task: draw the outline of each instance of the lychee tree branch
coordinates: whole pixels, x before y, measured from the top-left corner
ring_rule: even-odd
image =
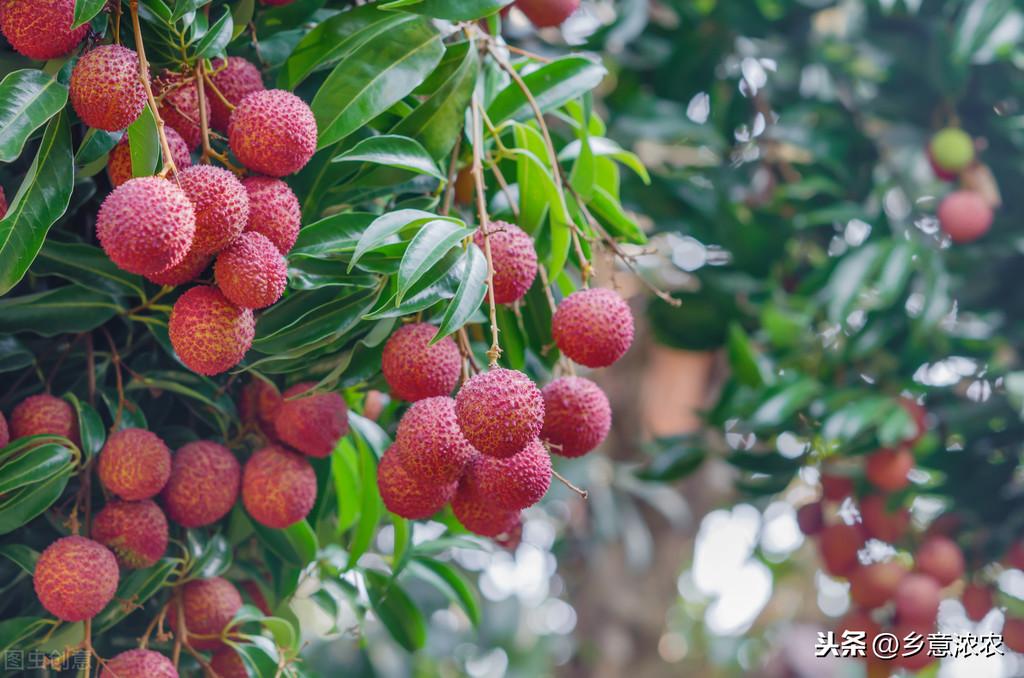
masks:
[[[478,96],[475,92],[472,100],[473,150],[472,173],[476,188],[476,197],[480,226],[483,234],[484,252],[488,268],[487,277],[489,310],[491,329],[491,345],[487,353],[490,367],[495,367],[501,354],[499,339],[499,329],[497,324],[496,303],[494,293],[494,268],[490,240],[490,223],[486,203],[486,189],[483,176],[482,157],[483,136],[482,131],[481,104]]]
[[[240,176],[244,174],[245,170],[232,164],[227,156],[213,149],[210,143],[210,130],[207,112],[206,86],[207,80],[204,61],[200,59],[197,63],[195,69],[196,85],[198,100],[202,146],[201,162],[209,164],[211,158],[216,159],[229,170]]]
[[[144,88],[149,106],[156,122],[163,158],[163,164],[160,175],[165,177],[168,173],[173,174],[177,171],[166,135],[164,122],[159,113],[157,104],[152,89],[149,71],[149,64],[146,57],[138,11],[138,0],[130,0],[129,8],[132,21],[136,51],[139,64],[139,76]]]

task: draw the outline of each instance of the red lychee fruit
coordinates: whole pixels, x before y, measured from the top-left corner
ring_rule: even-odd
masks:
[[[482,496],[474,493],[468,484],[460,483],[452,502],[452,508],[456,518],[469,531],[477,535],[495,538],[513,532],[520,521],[520,512],[498,508],[489,497]]]
[[[9,206],[7,201],[6,196],[2,187],[0,187],[0,219],[5,217]]]
[[[864,534],[859,526],[843,524],[841,523],[825,527],[819,535],[819,549],[825,571],[834,576],[846,576],[859,565],[858,553],[865,542]]]
[[[456,398],[456,412],[459,426],[468,442],[481,453],[497,457],[508,457],[517,453],[538,436],[543,426],[545,413],[543,395],[530,378],[522,372],[500,368],[496,368],[474,376],[464,383]]]
[[[903,442],[904,446],[912,448],[921,438],[927,430],[927,411],[920,403],[908,397],[901,397],[898,402],[904,410],[909,414],[915,425],[915,434],[910,437]]]
[[[802,533],[807,536],[813,536],[819,534],[824,527],[824,516],[821,502],[814,502],[802,506],[797,510],[796,515],[798,526]]]
[[[219,678],[249,678],[250,674],[243,660],[236,650],[230,648],[225,648],[215,653],[212,658],[210,665],[213,670]]]
[[[181,262],[165,270],[158,273],[145,275],[146,279],[155,284],[172,286],[176,286],[196,280],[208,266],[213,259],[212,255],[199,252],[193,246]]]
[[[108,177],[115,188],[125,183],[133,178],[129,139],[126,133],[109,154],[107,166]],[[192,161],[189,149],[182,137],[172,127],[165,127],[165,133],[174,164],[178,170],[191,166]]]
[[[854,488],[853,480],[846,476],[835,475],[822,472],[820,480],[821,482],[824,499],[833,502],[839,502],[852,495]]]
[[[165,72],[154,83],[157,96],[162,98],[159,107],[160,116],[164,123],[175,129],[186,143],[190,151],[197,149],[202,141],[199,96],[194,77],[184,77],[174,72]],[[210,96],[208,95],[205,102],[208,116],[209,114]]]
[[[420,477],[408,473],[401,465],[396,447],[392,445],[385,453],[379,463],[377,475],[378,489],[385,506],[392,513],[411,520],[425,519],[434,515],[452,499],[458,483],[452,482],[447,484],[430,482]]]
[[[456,177],[454,185],[454,199],[457,204],[468,207],[473,205],[475,193],[475,181],[470,167],[466,167],[459,171]]]
[[[143,275],[159,273],[181,262],[186,256],[192,244],[196,229],[196,217],[191,203],[185,193],[172,182],[156,177],[133,178],[112,191],[103,202],[99,211],[96,229],[100,243],[110,259],[120,268],[128,272]]]
[[[163,512],[151,499],[137,502],[112,501],[96,514],[91,531],[91,537],[114,552],[120,564],[129,569],[140,569],[152,566],[165,554],[168,543],[168,522]]]
[[[265,89],[260,71],[253,63],[241,57],[229,56],[226,61],[218,58],[211,63],[214,69],[211,78],[214,86],[232,106],[237,106],[248,94]],[[231,112],[224,101],[213,91],[208,91],[211,113],[210,123],[216,129],[226,132]]]
[[[579,457],[595,449],[606,437],[610,430],[612,416],[610,404],[602,389],[586,378],[569,376],[554,380],[542,389],[545,412],[541,438],[552,445],[552,452],[566,457]]]
[[[900,655],[894,659],[893,663],[911,673],[918,673],[939,660],[929,651],[928,636],[936,630],[934,624],[918,625],[905,625],[901,624],[893,629],[894,635],[900,640],[902,645]],[[922,646],[919,651],[913,652],[903,641],[909,634],[916,634],[921,637]],[[890,665],[890,676],[892,667]]]
[[[78,536],[69,536],[57,540],[44,550],[38,559],[34,572],[34,588],[39,601],[47,611],[63,621],[74,622],[90,619],[102,611],[113,598],[117,588],[119,576],[117,560],[110,550],[93,540]]]
[[[915,564],[917,570],[932,577],[943,587],[948,586],[963,576],[965,569],[965,559],[962,551],[956,543],[947,537],[939,535],[934,535],[923,541],[915,553]]]
[[[941,130],[933,136],[928,146],[929,155],[936,168],[946,174],[956,175],[965,169],[974,161],[975,151],[973,139],[960,128],[951,127]]]
[[[500,547],[508,551],[515,551],[522,542],[523,524],[521,514],[517,519],[513,527],[507,530],[493,539],[494,543]]]
[[[903,447],[898,449],[882,449],[868,456],[865,465],[865,473],[867,478],[875,487],[888,492],[896,492],[908,486],[910,481],[908,475],[914,464],[914,455],[907,449]]]
[[[162,502],[170,519],[186,528],[206,526],[219,520],[229,513],[238,497],[241,480],[241,467],[237,459],[227,447],[211,441],[195,441],[182,446],[173,456],[170,477],[162,494]]]
[[[259,232],[245,232],[240,235],[218,255],[215,267],[215,277],[218,287],[229,300],[242,307],[256,309],[270,306],[281,298],[287,285],[287,262],[273,243]]]
[[[136,120],[146,105],[146,94],[139,75],[139,61],[136,52],[119,45],[110,44],[96,47],[80,58],[72,71],[70,81],[69,94],[74,110],[86,125],[108,131],[122,130]]]
[[[229,145],[236,157],[250,170],[273,177],[280,177],[294,173],[303,168],[315,152],[317,144],[317,125],[313,113],[304,101],[290,92],[275,89],[254,92],[245,97],[232,113],[228,128]]]
[[[240,582],[239,587],[246,596],[249,602],[256,607],[267,616],[272,616],[272,611],[262,590],[258,584],[252,580]]]
[[[881,626],[872,618],[868,611],[857,609],[853,609],[838,621],[835,628],[836,639],[841,641],[845,632],[864,632],[866,638],[867,646],[870,650],[873,639],[882,632]]]
[[[901,624],[915,624],[930,625],[935,623],[941,598],[940,586],[932,577],[917,573],[912,573],[905,576],[898,585],[893,598],[895,602],[897,617]]]
[[[170,340],[178,357],[187,367],[195,372],[209,376],[219,374],[237,365],[244,357],[251,346],[255,333],[255,321],[252,310],[233,305],[216,287],[198,286],[190,289],[180,296],[171,312],[168,328]]]
[[[1017,569],[1024,570],[1024,541],[1016,541],[1008,550],[1004,558],[1005,561],[1008,566]]]
[[[894,510],[889,511],[887,498],[882,495],[869,495],[860,500],[860,511],[863,524],[867,536],[887,542],[894,543],[902,539],[909,528],[910,522],[910,514],[908,509],[904,507],[899,507]]]
[[[42,61],[64,56],[77,47],[88,33],[88,23],[72,30],[75,0],[20,0],[0,3],[0,30],[16,51],[29,58]]]
[[[951,239],[955,243],[959,244],[972,242],[984,236],[988,231],[993,220],[993,210],[981,194],[966,190],[958,190],[945,197],[939,205],[938,216],[941,228]]]
[[[541,28],[561,26],[580,6],[580,0],[517,0],[516,5],[536,27]]]
[[[412,323],[401,327],[391,335],[384,347],[382,359],[382,371],[394,397],[412,402],[431,397],[450,395],[458,382],[462,365],[462,357],[455,342],[449,335],[431,346],[432,340],[438,328],[428,323]]]
[[[1024,653],[1024,619],[1008,616],[1005,621],[1002,631],[1004,645],[1011,650],[1018,653]]]
[[[364,401],[362,416],[372,421],[378,421],[388,401],[387,396],[374,388],[367,391]]]
[[[515,511],[527,508],[539,502],[549,489],[552,476],[551,458],[543,444],[535,439],[520,452],[510,457],[499,458],[476,454],[467,467],[463,483],[467,484],[475,495],[488,498],[499,508]]]
[[[275,428],[281,441],[310,456],[321,458],[329,456],[338,441],[348,433],[348,408],[341,395],[334,392],[324,392],[298,397],[313,388],[316,384],[312,382],[303,382],[284,391],[282,403],[275,418]]]
[[[396,438],[397,456],[402,466],[411,476],[436,485],[447,485],[459,479],[474,453],[473,449],[460,428],[456,416],[456,401],[449,397],[439,396],[416,401],[406,412],[399,423]]]
[[[315,472],[306,458],[279,446],[268,446],[258,451],[246,462],[243,473],[242,494],[243,503],[250,516],[257,522],[270,528],[283,529],[305,518],[316,501],[317,484]]]
[[[188,641],[193,648],[203,650],[217,650],[223,646],[222,636],[228,625],[243,603],[240,593],[232,583],[221,577],[189,581],[183,586],[181,604]],[[173,600],[168,610],[168,622],[176,634],[182,633],[178,623],[178,607]]]
[[[934,156],[930,147],[926,149],[926,154],[929,164],[937,178],[944,181],[950,182],[954,181],[958,178],[959,174],[955,172],[951,172],[944,169],[939,165]]]
[[[239,402],[240,414],[242,421],[257,425],[267,437],[274,439],[278,438],[274,422],[278,411],[283,401],[282,396],[275,385],[262,379],[255,378],[243,388]]]
[[[559,349],[574,362],[591,368],[606,367],[617,361],[630,348],[634,335],[633,316],[627,303],[612,290],[601,288],[579,290],[562,301],[552,319],[552,335]]]
[[[171,458],[170,451],[164,441],[152,432],[137,428],[127,428],[116,432],[108,438],[99,456],[98,469],[99,478],[104,487],[122,499],[130,501],[137,501],[154,497],[165,487],[171,472]]]
[[[980,622],[988,613],[993,608],[994,602],[993,592],[991,587],[972,583],[966,586],[961,596],[961,601],[964,607],[967,617],[974,622]]]
[[[51,435],[62,436],[78,444],[79,438],[77,418],[72,407],[67,401],[48,394],[39,394],[26,398],[13,409],[10,420],[10,438],[16,439],[34,435]]]
[[[195,211],[196,226],[193,248],[202,253],[214,255],[229,244],[244,230],[249,214],[249,200],[245,188],[231,171],[210,165],[196,165],[183,169],[176,178],[181,188],[192,203]]]
[[[134,649],[119,654],[106,662],[104,667],[99,678],[179,678],[179,674],[170,659],[158,652],[146,649]]]
[[[851,573],[849,577],[851,587],[850,591],[851,599],[861,608],[870,610],[885,604],[892,598],[898,585],[908,573],[907,567],[896,561],[872,563],[858,568]]]
[[[273,242],[282,255],[286,255],[295,244],[301,225],[301,207],[297,197],[289,186],[279,179],[260,176],[251,176],[242,181],[249,196],[250,206],[249,219],[245,230],[263,234]]]
[[[494,270],[494,293],[495,303],[508,304],[519,300],[528,292],[537,274],[537,257],[532,238],[518,226],[504,221],[490,222],[488,238]],[[478,230],[474,237],[475,244],[484,249],[484,233]]]
[[[0,448],[5,447],[10,441],[10,434],[7,421],[2,412],[0,412]]]

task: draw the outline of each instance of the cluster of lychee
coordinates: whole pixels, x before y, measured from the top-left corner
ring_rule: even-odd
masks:
[[[950,182],[959,180],[962,187],[945,196],[939,205],[937,215],[941,229],[953,242],[959,244],[972,242],[984,236],[990,229],[994,217],[993,198],[980,191],[976,180],[970,180],[973,175],[987,176],[976,169],[980,166],[976,156],[974,140],[962,128],[948,127],[937,133],[932,139],[928,147],[928,158],[937,177]]]

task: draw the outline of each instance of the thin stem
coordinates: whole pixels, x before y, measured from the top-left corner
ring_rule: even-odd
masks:
[[[577,486],[564,477],[558,472],[552,469],[552,473],[555,478],[569,489],[578,494],[581,498],[586,499],[590,496],[588,491]]]
[[[210,145],[210,130],[209,126],[205,87],[205,68],[203,59],[199,59],[196,64],[195,69],[201,135],[202,141],[202,151],[200,161],[209,165],[212,149]]]
[[[481,108],[478,96],[474,95],[472,102],[473,142],[473,150],[472,173],[475,182],[477,206],[480,224],[483,233],[484,251],[488,269],[487,278],[491,331],[491,345],[487,353],[490,367],[495,367],[501,354],[496,313],[496,304],[493,293],[494,287],[494,267],[490,239],[490,223],[486,205],[486,197],[482,163],[482,149],[483,139],[481,117]]]
[[[458,158],[461,148],[462,134],[461,130],[456,138],[451,155],[444,194],[441,209],[440,216],[446,216],[450,213],[454,198],[454,193],[457,171]]]
[[[139,75],[144,88],[151,111],[156,121],[163,157],[163,167],[160,173],[162,177],[177,172],[166,135],[164,123],[159,113],[156,101],[152,90],[149,73],[149,64],[146,57],[138,11],[138,0],[130,0],[130,11],[133,27],[135,44],[139,62]]]
[[[102,330],[110,348],[111,354],[111,361],[115,369],[116,390],[118,398],[117,409],[110,430],[115,431],[119,428],[123,413],[125,403],[125,399],[121,359],[114,341],[108,330],[104,327]]]
[[[519,206],[514,199],[509,186],[498,164],[488,156],[488,169],[492,172],[508,202],[511,210],[518,221],[519,213]]]
[[[557,311],[557,306],[550,287],[550,282],[545,265],[538,265],[538,272],[541,278],[546,299],[550,310],[553,315]]]

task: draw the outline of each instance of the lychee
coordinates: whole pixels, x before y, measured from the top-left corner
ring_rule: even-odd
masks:
[[[462,482],[469,485],[475,495],[490,498],[497,507],[508,510],[521,510],[536,504],[546,493],[550,486],[552,475],[551,458],[543,444],[538,440],[534,440],[518,453],[510,457],[498,458],[480,454],[474,456],[466,469],[466,476]]]
[[[3,189],[0,185],[0,219],[5,217],[9,206]]]
[[[96,47],[80,58],[72,71],[69,89],[70,100],[76,113],[87,126],[109,131],[115,131],[125,128],[137,119],[146,104],[146,93],[139,75],[139,62],[137,54],[132,50],[119,45],[112,44]]]
[[[116,432],[108,438],[99,456],[98,475],[104,487],[124,500],[135,501],[152,498],[163,489],[171,473],[171,458],[170,451],[164,441],[152,432],[137,428],[127,428]]]
[[[92,618],[105,608],[116,592],[119,576],[117,561],[112,551],[95,541],[79,536],[69,536],[57,540],[45,549],[38,559],[34,571],[34,588],[39,601],[47,611],[62,621],[75,622]]]
[[[107,166],[108,177],[115,188],[133,178],[129,138],[126,133],[109,154]],[[190,166],[192,161],[189,149],[182,137],[172,127],[165,127],[165,133],[175,167],[180,170]]]
[[[176,286],[195,280],[209,265],[213,258],[212,255],[199,252],[193,246],[181,262],[163,271],[145,276],[148,281],[161,285]]]
[[[910,483],[908,473],[913,468],[914,462],[913,454],[905,448],[897,449],[883,449],[868,455],[865,465],[865,473],[867,478],[875,487],[888,492],[895,492],[904,488]]]
[[[852,479],[846,476],[831,474],[822,472],[820,480],[824,499],[834,502],[842,501],[853,493],[854,485]]]
[[[837,639],[842,639],[845,632],[864,632],[866,637],[867,647],[871,648],[872,642],[875,637],[882,632],[881,626],[872,617],[867,610],[853,609],[838,621],[835,628],[835,632]]]
[[[19,0],[15,2],[10,1],[0,4],[0,29],[16,51],[29,58],[42,61],[64,56],[77,47],[88,33],[90,27],[86,24],[72,30],[75,0]]]
[[[262,379],[255,378],[242,389],[239,405],[240,415],[243,422],[255,424],[263,431],[265,435],[273,439],[278,438],[274,422],[278,410],[283,401],[282,395],[274,384]]]
[[[198,286],[190,289],[180,296],[172,310],[168,326],[170,340],[179,359],[190,369],[198,373],[210,376],[224,372],[241,362],[252,343],[255,333],[255,321],[252,310],[233,305],[216,287]]]
[[[5,447],[10,441],[10,434],[7,421],[2,412],[0,412],[0,448]]]
[[[329,456],[338,441],[348,433],[348,408],[340,394],[333,392],[322,392],[309,395],[302,395],[314,387],[316,383],[304,382],[291,387],[283,393],[283,401],[275,418],[275,428],[281,441],[310,456],[321,458]]]
[[[199,98],[195,77],[184,77],[174,72],[166,72],[154,82],[157,95],[160,99],[159,112],[162,120],[179,133],[191,151],[197,149],[202,140]],[[210,98],[208,95],[205,100],[207,112],[209,115]]]
[[[77,418],[71,406],[67,401],[48,394],[37,394],[27,398],[16,406],[11,413],[10,424],[10,438],[14,439],[43,434],[62,436],[78,444],[79,438]]]
[[[974,143],[970,136],[960,128],[950,127],[939,131],[932,139],[929,145],[930,155],[937,167],[948,173],[956,174],[965,169],[973,162],[975,154]]]
[[[460,429],[456,415],[457,403],[449,397],[440,396],[420,400],[413,404],[399,422],[396,438],[397,456],[403,468],[413,477],[429,483],[444,485],[457,481],[475,452]]]
[[[540,28],[561,26],[580,6],[580,0],[517,0],[516,5],[536,27]]]
[[[248,94],[265,89],[260,71],[253,63],[241,57],[229,56],[226,61],[219,59],[212,61],[213,71],[211,77],[214,86],[231,106],[237,106]],[[228,106],[215,92],[209,91],[208,95],[211,112],[210,120],[213,127],[226,132],[231,112]]]
[[[279,179],[260,176],[252,176],[242,180],[249,197],[250,209],[246,230],[263,234],[273,242],[282,255],[286,255],[295,244],[301,225],[301,208],[298,199],[290,187]]]
[[[575,362],[591,368],[606,367],[617,361],[630,348],[634,335],[633,316],[627,303],[612,290],[601,288],[579,290],[562,301],[552,319],[552,335],[559,349],[569,358]]]
[[[211,659],[210,666],[219,678],[249,678],[250,674],[243,660],[236,650],[230,648],[226,648],[216,652]]]
[[[819,534],[824,527],[824,516],[821,502],[814,502],[801,506],[796,513],[796,517],[798,526],[802,533],[807,536],[813,536]]]
[[[935,631],[935,623],[930,624],[914,624],[908,625],[900,624],[892,630],[895,637],[902,640],[915,633],[921,640],[922,645],[919,650],[915,652],[911,650],[909,644],[905,643],[898,657],[894,658],[893,663],[911,673],[916,674],[939,660],[929,649],[930,647],[929,635]],[[891,676],[892,667],[890,664],[889,668]]]
[[[932,577],[943,587],[948,586],[963,576],[965,569],[965,559],[962,551],[956,543],[947,537],[938,535],[934,535],[923,541],[915,553],[915,565],[917,570]]]
[[[117,655],[106,662],[99,678],[179,678],[179,674],[171,660],[161,653],[146,649],[133,649]]]
[[[508,551],[515,551],[522,542],[523,525],[522,516],[518,515],[514,525],[498,536],[493,538],[494,543],[498,546]]]
[[[238,497],[241,480],[241,468],[237,459],[227,447],[211,441],[196,441],[182,446],[173,456],[170,478],[162,494],[162,501],[170,519],[186,528],[206,526],[219,520],[229,513]]]
[[[825,571],[834,576],[846,576],[858,566],[858,554],[865,541],[864,535],[859,526],[849,525],[840,523],[825,527],[819,535],[819,549]]]
[[[1015,652],[1020,653],[1024,653],[1024,619],[1015,617],[1007,616],[1002,629],[1003,643],[1006,647]]]
[[[159,273],[181,262],[189,252],[196,230],[196,217],[191,203],[185,193],[172,182],[156,177],[142,177],[129,180],[110,193],[102,204],[98,215],[96,231],[103,249],[116,265],[127,272],[144,275]]]
[[[273,243],[259,232],[245,232],[240,235],[218,255],[215,267],[215,280],[222,293],[232,302],[242,307],[256,309],[270,306],[281,298],[287,285],[287,262]]]
[[[901,624],[933,624],[936,619],[941,598],[940,587],[932,577],[917,573],[911,573],[902,578],[895,591],[893,599],[895,603],[897,616]]]
[[[901,506],[892,510],[888,509],[888,499],[882,495],[869,495],[860,500],[860,512],[865,532],[869,537],[892,543],[899,541],[905,536],[910,524],[910,515],[908,509]]]
[[[362,416],[372,421],[378,421],[384,409],[388,402],[387,396],[380,391],[373,389],[369,389],[366,393],[364,400]]]
[[[168,523],[163,511],[151,500],[133,502],[111,501],[96,514],[92,526],[91,537],[113,551],[122,565],[131,569],[147,568],[155,564],[165,554],[168,544]]]
[[[407,472],[401,465],[396,447],[392,445],[385,453],[379,463],[377,474],[378,489],[384,504],[390,512],[411,520],[428,518],[436,513],[453,498],[457,485],[456,481],[447,484],[431,482]]]
[[[194,580],[184,583],[181,594],[181,603],[188,642],[193,648],[203,650],[215,650],[223,647],[222,636],[226,628],[243,603],[240,593],[232,583],[222,577],[214,577],[206,579]],[[178,634],[182,633],[178,622],[178,606],[173,598],[168,613],[168,620],[171,627]]]
[[[853,602],[864,609],[873,609],[887,603],[892,597],[898,585],[907,574],[907,568],[897,561],[871,563],[859,568],[850,574],[850,595]]]
[[[303,168],[315,152],[317,144],[317,125],[313,113],[304,101],[290,92],[275,89],[254,92],[245,97],[232,113],[228,128],[229,145],[236,157],[249,169],[259,173],[275,177],[280,177],[294,173]]]
[[[193,246],[199,253],[213,254],[218,252],[230,243],[244,230],[249,214],[249,200],[245,188],[231,171],[210,165],[195,165],[180,171],[176,178],[181,188],[192,203],[195,211],[196,226]]]
[[[469,485],[463,482],[459,486],[452,501],[452,508],[456,517],[463,526],[472,533],[488,537],[497,537],[512,532],[520,521],[520,512],[498,508],[491,498],[474,493]]]
[[[508,304],[519,300],[528,292],[537,274],[537,257],[532,238],[518,226],[504,221],[495,221],[490,223],[488,236],[494,271],[494,301],[499,304]],[[478,247],[484,248],[484,235],[482,231],[478,231],[473,238]]]
[[[544,404],[544,422],[540,437],[552,445],[552,452],[567,457],[579,457],[591,451],[604,441],[611,427],[611,407],[603,390],[590,380],[580,377],[568,376],[554,380],[542,389]]]
[[[458,172],[454,184],[454,199],[457,204],[464,206],[472,206],[475,194],[475,181],[470,167],[466,167]]]
[[[403,326],[391,335],[384,347],[382,359],[382,371],[394,397],[408,401],[415,401],[434,396],[449,396],[458,382],[463,360],[455,342],[449,335],[431,346],[432,340],[438,328],[428,323],[411,323]]]
[[[305,518],[315,503],[317,490],[316,475],[308,460],[301,455],[279,446],[268,446],[258,451],[246,462],[243,474],[242,495],[243,503],[250,516],[257,522],[270,528],[283,529]]]
[[[456,397],[456,413],[461,430],[471,445],[481,453],[497,457],[508,457],[517,453],[540,434],[544,421],[544,399],[540,391],[528,376],[521,372],[502,368],[496,368],[474,376],[464,383]]]
[[[1024,570],[1024,540],[1020,540],[1016,542],[1008,549],[1004,559],[1008,566],[1017,569]]]
[[[984,236],[988,231],[993,220],[993,212],[991,207],[981,194],[973,191],[960,190],[947,195],[940,204],[938,210],[938,217],[941,228],[951,239],[955,243],[970,243]]]
[[[249,602],[256,607],[267,616],[272,616],[272,611],[263,592],[258,584],[252,580],[240,582],[239,587],[243,593],[247,596]]]
[[[970,620],[976,623],[981,621],[993,607],[994,603],[994,599],[993,592],[991,587],[972,583],[965,587],[961,596],[961,601],[967,616]]]

